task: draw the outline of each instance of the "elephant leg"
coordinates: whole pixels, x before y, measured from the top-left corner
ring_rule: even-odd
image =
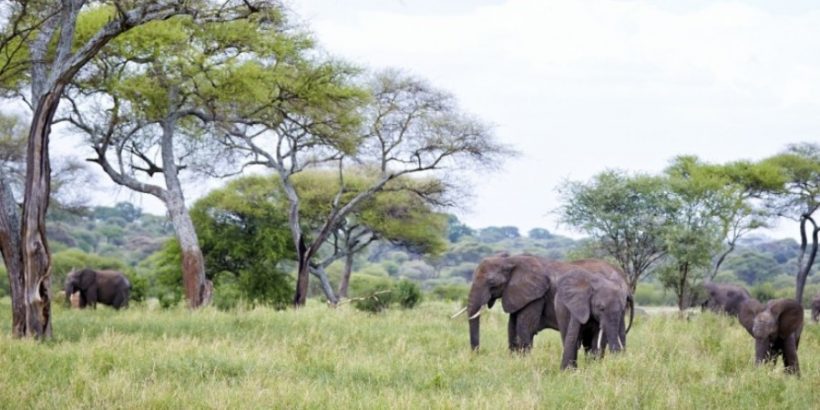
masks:
[[[92,308],[96,308],[96,304],[98,300],[97,290],[96,286],[91,286],[86,292],[87,304],[91,306]]]
[[[560,369],[572,368],[576,368],[577,366],[578,340],[580,332],[580,323],[576,320],[571,319],[568,324],[563,341],[563,353],[561,365]]]
[[[509,315],[508,328],[508,346],[510,351],[517,351],[519,348],[519,344],[516,331],[516,325],[518,317],[518,312],[514,312]]]
[[[786,373],[800,375],[799,363],[797,353],[796,339],[794,334],[792,334],[784,341],[783,350],[783,359]]]
[[[544,299],[539,299],[527,305],[522,310],[518,312],[516,322],[516,333],[518,337],[520,351],[526,352],[531,349],[534,336],[538,329],[542,314],[544,305]]]

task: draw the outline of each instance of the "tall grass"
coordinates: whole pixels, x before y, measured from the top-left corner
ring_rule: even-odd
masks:
[[[556,331],[545,331],[538,335],[531,355],[511,355],[506,348],[506,316],[497,308],[482,316],[482,345],[480,353],[470,353],[466,320],[448,319],[456,304],[429,302],[413,310],[393,310],[373,316],[345,306],[334,310],[311,302],[304,309],[281,311],[259,309],[222,312],[209,308],[192,313],[184,309],[165,311],[140,306],[117,312],[107,308],[72,312],[55,305],[54,339],[45,343],[11,339],[8,298],[0,300],[0,408],[170,408],[543,408],[816,408],[820,402],[820,327],[807,323],[800,346],[802,378],[784,376],[782,365],[754,367],[752,340],[734,319],[707,314],[682,319],[675,315],[640,316],[628,338],[628,352],[596,361],[581,358],[578,371],[559,372],[561,345]]]

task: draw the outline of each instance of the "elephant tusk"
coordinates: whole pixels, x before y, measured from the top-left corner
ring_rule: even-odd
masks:
[[[600,353],[602,340],[603,333],[603,329],[602,327],[599,331],[597,345],[597,349]]]
[[[481,309],[479,309],[475,314],[468,318],[470,319],[467,320],[472,320],[477,318],[479,317],[481,313]]]
[[[463,308],[454,314],[449,318],[454,319],[464,313],[467,309],[467,307],[465,307]]]
[[[625,350],[623,343],[620,336],[618,336],[618,340],[621,350]]]

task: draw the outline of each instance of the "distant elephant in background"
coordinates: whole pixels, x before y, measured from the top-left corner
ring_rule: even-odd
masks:
[[[630,328],[634,314],[634,303],[625,280],[620,274],[609,275],[576,267],[561,276],[557,281],[554,305],[563,344],[563,353],[560,369],[577,366],[577,351],[582,345],[587,352],[591,350],[597,355],[603,355],[603,345],[613,352],[624,350],[626,346],[626,328],[624,317],[627,307],[630,307]]]
[[[701,304],[702,310],[708,309],[716,313],[725,313],[731,316],[737,317],[740,311],[740,307],[743,302],[752,298],[749,292],[741,286],[730,284],[723,284],[710,282],[703,285],[707,293],[706,300]]]
[[[818,317],[820,317],[820,294],[817,295],[813,297],[811,304],[811,317],[814,322],[818,322]]]
[[[799,375],[800,373],[797,351],[803,326],[804,311],[802,306],[797,301],[790,299],[778,299],[770,301],[765,305],[754,299],[749,299],[741,305],[739,317],[741,323],[755,340],[755,355],[757,364],[767,361],[776,361],[777,357],[782,355],[786,373]]]
[[[537,256],[525,254],[511,256],[505,253],[485,258],[480,262],[475,271],[466,309],[469,316],[470,342],[472,350],[478,350],[480,342],[480,313],[484,305],[491,309],[497,299],[501,299],[503,310],[509,314],[508,329],[508,346],[511,351],[528,351],[531,347],[534,336],[542,329],[547,328],[557,329],[552,303],[554,295],[551,276],[560,270],[553,268],[556,263]]]
[[[79,291],[79,307],[84,308],[87,306],[96,307],[97,302],[119,309],[123,307],[127,307],[130,295],[131,284],[122,272],[111,270],[94,270],[86,268],[81,270],[70,272],[67,276],[65,282],[65,291],[67,303],[70,303],[71,294]]]

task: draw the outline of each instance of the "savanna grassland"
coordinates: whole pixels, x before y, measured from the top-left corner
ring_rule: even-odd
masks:
[[[55,304],[54,339],[44,343],[10,338],[9,300],[0,300],[0,408],[378,408],[516,408],[816,408],[820,403],[820,326],[807,322],[800,347],[802,378],[784,376],[782,366],[754,367],[752,340],[735,320],[709,313],[680,318],[677,314],[639,315],[628,339],[628,352],[599,361],[581,359],[577,371],[559,372],[561,348],[557,332],[548,330],[537,335],[531,355],[511,355],[506,348],[506,317],[498,308],[482,315],[482,346],[479,354],[469,352],[466,319],[448,319],[458,305],[427,301],[414,310],[394,310],[371,316],[346,305],[334,310],[313,302],[301,310],[276,311],[262,308],[224,312],[209,307],[193,313],[184,309],[161,310],[139,305],[119,312],[106,308],[66,311],[60,303]]]

